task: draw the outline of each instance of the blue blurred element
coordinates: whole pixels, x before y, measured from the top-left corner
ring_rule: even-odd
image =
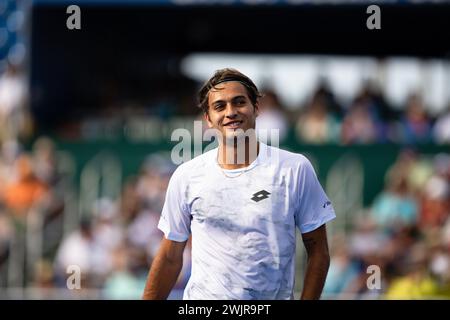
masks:
[[[23,12],[18,6],[17,1],[0,1],[0,61],[6,59],[11,52],[10,50],[18,43],[20,37],[19,37],[18,33],[23,24],[24,17]],[[0,66],[0,72],[2,71],[3,67]]]

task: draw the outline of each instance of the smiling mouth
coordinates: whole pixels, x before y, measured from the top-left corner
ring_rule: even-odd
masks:
[[[232,129],[237,128],[241,125],[243,121],[232,121],[228,122],[229,123],[222,125],[225,127],[230,128]]]

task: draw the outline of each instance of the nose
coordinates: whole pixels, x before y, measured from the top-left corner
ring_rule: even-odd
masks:
[[[226,108],[226,112],[225,117],[229,119],[233,119],[237,117],[237,113],[235,108],[234,107],[231,103],[228,103]]]

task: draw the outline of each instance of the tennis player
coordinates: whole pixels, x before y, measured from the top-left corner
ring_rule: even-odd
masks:
[[[166,299],[177,280],[183,263],[183,252],[188,238],[192,234],[192,265],[191,276],[182,298],[199,300],[210,299],[246,299],[293,299],[296,243],[296,227],[301,232],[303,242],[307,252],[307,263],[301,299],[320,299],[329,266],[329,255],[326,231],[326,223],[336,217],[330,201],[320,184],[309,160],[303,155],[286,151],[258,141],[255,132],[255,121],[258,114],[258,101],[261,96],[252,80],[235,69],[223,69],[218,71],[204,84],[199,93],[199,102],[209,127],[216,130],[218,135],[218,147],[180,165],[171,177],[158,227],[164,233],[164,237],[150,269],[143,299]]]

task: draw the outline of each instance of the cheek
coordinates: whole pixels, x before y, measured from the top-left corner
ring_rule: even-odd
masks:
[[[257,116],[258,115],[256,111],[250,110],[250,111],[246,113],[246,117],[249,121],[254,122]]]
[[[219,118],[217,116],[213,115],[212,117],[210,114],[207,120],[208,126],[211,128],[218,124],[218,122]]]

